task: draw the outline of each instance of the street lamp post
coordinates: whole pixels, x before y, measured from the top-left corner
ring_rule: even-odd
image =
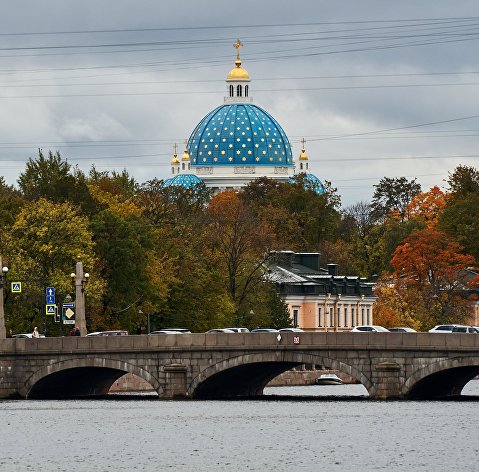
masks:
[[[4,309],[4,287],[6,279],[6,275],[8,271],[8,267],[2,265],[2,258],[0,254],[0,265],[1,269],[0,276],[0,339],[6,338],[5,314]]]
[[[71,277],[74,282],[75,286],[75,325],[79,328],[81,336],[86,336],[87,332],[86,323],[85,294],[85,285],[89,278],[89,273],[83,273],[83,266],[82,262],[77,262],[76,267],[76,272],[71,274]]]

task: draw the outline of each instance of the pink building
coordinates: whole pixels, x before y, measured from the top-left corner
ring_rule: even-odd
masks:
[[[374,295],[374,283],[360,277],[337,275],[337,264],[327,264],[327,268],[321,268],[320,253],[296,253],[292,251],[280,251],[274,253],[269,268],[269,277],[276,283],[279,293],[288,306],[294,326],[299,327],[307,331],[349,331],[354,326],[366,324],[373,324],[373,306],[376,299]]]

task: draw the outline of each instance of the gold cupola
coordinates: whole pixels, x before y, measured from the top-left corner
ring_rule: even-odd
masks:
[[[182,156],[182,161],[190,161],[190,157],[187,147],[185,146],[184,152]],[[186,146],[186,141],[185,144]]]
[[[304,138],[303,137],[301,141],[302,145],[302,149],[299,158],[299,168],[300,172],[304,172],[308,170],[309,166],[308,159],[309,159],[307,154],[305,150],[305,142],[306,142]]]
[[[173,157],[170,162],[173,165],[180,164],[180,162],[177,155],[177,146],[178,145],[174,144],[174,152]]]
[[[243,45],[239,39],[233,45],[237,51],[237,55],[235,63],[236,67],[229,72],[227,76],[227,80],[249,80],[250,78],[248,73],[241,65],[242,63],[240,57],[240,49]]]
[[[301,153],[299,157],[299,160],[302,161],[306,161],[308,160],[308,156],[305,150],[305,140],[304,138],[301,140],[302,144],[302,148]]]

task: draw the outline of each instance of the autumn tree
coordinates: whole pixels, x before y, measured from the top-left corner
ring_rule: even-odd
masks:
[[[212,198],[207,210],[210,257],[218,262],[226,275],[225,282],[240,320],[249,309],[249,298],[261,284],[263,277],[263,266],[268,257],[268,252],[272,239],[270,228],[252,213],[246,203],[233,191],[225,191]]]
[[[463,254],[461,245],[450,240],[447,235],[434,229],[425,229],[413,233],[407,237],[401,245],[396,248],[391,263],[393,270],[394,287],[400,297],[406,301],[412,317],[420,321],[423,328],[428,328],[435,324],[450,322],[462,322],[470,313],[470,301],[465,298],[468,285],[465,279],[464,270],[475,262],[472,256]]]
[[[434,186],[428,191],[414,195],[410,203],[406,207],[405,211],[409,219],[414,219],[422,222],[429,228],[435,228],[437,225],[442,212],[446,206],[447,199],[445,194],[438,186]]]

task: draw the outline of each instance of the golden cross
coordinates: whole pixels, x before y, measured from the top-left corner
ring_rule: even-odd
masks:
[[[302,148],[304,152],[305,149],[305,142],[306,142],[304,138],[303,137],[301,141],[302,143]]]
[[[235,43],[232,45],[236,48],[237,52],[237,60],[240,60],[240,49],[243,45],[243,43],[241,43],[240,39],[237,39]]]
[[[177,144],[175,143],[173,147],[174,147],[174,155],[178,154],[177,153]]]

